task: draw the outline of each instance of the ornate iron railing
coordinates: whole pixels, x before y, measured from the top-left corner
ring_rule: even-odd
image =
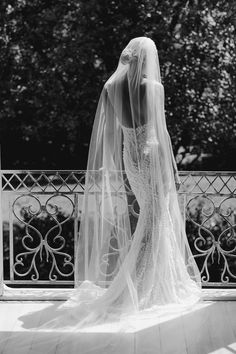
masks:
[[[74,268],[74,252],[78,236],[78,229],[84,189],[85,171],[2,171],[2,210],[3,230],[4,282],[12,286],[57,286],[72,286],[74,282],[73,278]],[[202,275],[202,282],[204,286],[236,287],[236,172],[180,172],[182,183],[179,192],[179,198],[185,220],[189,243]],[[127,184],[127,189],[131,218],[138,219],[138,205]],[[91,193],[100,193],[98,184],[91,188]],[[114,186],[114,193],[119,194],[119,186]]]

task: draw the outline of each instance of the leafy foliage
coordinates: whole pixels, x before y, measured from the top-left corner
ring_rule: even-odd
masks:
[[[236,10],[233,0],[176,1],[164,0],[95,0],[46,0],[3,0],[0,5],[0,41],[1,45],[0,60],[1,69],[0,91],[1,95],[0,110],[0,137],[2,148],[3,168],[68,169],[80,169],[85,168],[92,124],[98,98],[103,84],[116,67],[121,50],[132,37],[146,35],[151,37],[157,44],[166,96],[166,116],[180,168],[235,169],[235,155],[236,146],[234,129],[236,108],[235,98],[236,92],[236,62],[235,45]]]

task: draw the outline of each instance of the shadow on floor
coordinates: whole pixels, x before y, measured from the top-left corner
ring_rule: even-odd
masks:
[[[59,329],[67,326],[68,317],[66,312],[58,309],[60,302],[48,303],[39,311],[27,313],[20,317],[22,331],[18,328],[16,332],[4,333],[9,338],[0,344],[1,354],[37,354],[48,353],[63,354],[67,353],[76,354],[155,354],[164,354],[168,353],[179,354],[191,353],[202,354],[222,352],[236,354],[236,323],[233,318],[236,308],[236,303],[232,302],[208,302],[197,303],[190,309],[179,311],[168,311],[152,317],[147,312],[140,320],[130,317],[123,321],[92,327],[83,330]],[[54,329],[46,329],[42,326],[49,322],[55,325]],[[41,326],[33,330],[33,324],[37,323]],[[74,323],[72,320],[69,324],[73,327]],[[232,320],[230,315],[232,310]]]

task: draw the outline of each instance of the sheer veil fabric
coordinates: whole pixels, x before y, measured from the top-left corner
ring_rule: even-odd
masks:
[[[175,183],[178,176],[170,139],[166,125],[164,106],[164,89],[161,82],[158,54],[154,41],[146,37],[133,38],[121,53],[117,69],[104,85],[97,108],[91,139],[85,185],[78,244],[75,261],[75,272],[76,286],[68,300],[61,305],[57,316],[39,329],[69,328],[73,333],[98,324],[116,322],[121,324],[119,330],[124,331],[139,319],[149,316],[155,318],[162,314],[165,309],[177,310],[181,307],[191,306],[199,300],[201,295],[201,284],[199,271],[189,246],[179,205]],[[130,212],[132,208],[131,191],[135,196],[139,207],[138,220],[135,225]]]
[[[126,314],[138,314],[147,309],[178,305],[186,305],[196,302],[200,296],[200,274],[188,244],[185,228],[179,207],[175,183],[178,178],[177,169],[166,124],[164,109],[164,89],[161,82],[158,54],[154,41],[146,37],[133,38],[121,53],[117,69],[104,85],[97,108],[90,145],[86,178],[84,199],[76,261],[76,288],[72,296],[62,307],[70,309],[79,326],[86,323],[98,323],[111,319],[118,319]],[[130,216],[129,189],[133,192],[139,205],[139,215],[137,224],[134,229]]]

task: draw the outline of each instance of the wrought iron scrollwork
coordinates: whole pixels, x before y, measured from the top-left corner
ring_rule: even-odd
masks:
[[[93,196],[101,194],[101,173],[97,171],[12,171],[4,170],[2,174],[2,194],[4,209],[3,213],[5,248],[5,260],[8,283],[28,283],[49,284],[59,282],[69,284],[73,284],[73,277],[74,261],[72,256],[74,248],[74,242],[68,245],[69,237],[76,239],[78,232],[79,214],[84,191],[85,179],[91,182],[87,193]],[[186,215],[187,234],[191,249],[201,271],[203,284],[207,286],[235,286],[236,280],[236,173],[232,172],[204,171],[205,172],[180,171],[181,183],[179,193],[183,215]],[[125,194],[128,204],[132,235],[134,233],[139,215],[139,206],[133,194],[124,171],[120,171],[124,181],[122,185],[111,174],[112,186],[112,192],[116,198],[121,198]],[[107,254],[100,259],[101,272],[105,267],[109,267],[110,275],[114,276],[116,270],[114,266],[118,249],[127,244],[124,234],[124,245],[120,243],[118,247],[117,239],[122,240],[122,231],[119,224],[113,229]],[[48,274],[42,279],[42,268],[47,262]],[[122,211],[118,208],[114,210],[114,215]],[[17,249],[13,247],[17,241]],[[62,208],[64,214],[60,215]],[[69,226],[69,231],[65,230]],[[56,198],[61,197],[60,201]]]
[[[37,261],[37,256],[42,263],[43,259],[48,264],[50,260],[49,280],[54,283],[58,278],[58,274],[62,277],[68,277],[72,275],[74,271],[74,266],[71,255],[63,251],[66,241],[62,233],[62,225],[66,223],[72,216],[74,212],[74,205],[71,199],[65,195],[53,195],[46,199],[43,205],[38,196],[30,194],[31,195],[21,195],[15,199],[12,208],[13,213],[15,217],[24,227],[25,233],[22,239],[21,243],[23,251],[17,254],[13,266],[14,273],[19,277],[23,277],[30,276],[32,281],[37,281],[40,277],[39,267],[40,265]],[[62,220],[60,217],[60,207],[57,205],[58,201],[56,200],[59,196],[62,203],[66,201],[70,208],[70,212]],[[37,225],[37,220],[43,223],[47,218],[51,219],[50,220],[51,227],[43,233]],[[26,262],[26,258],[30,258],[30,262]],[[25,205],[25,199],[27,199],[27,205]],[[60,257],[60,263],[58,260]]]
[[[202,282],[205,283],[212,281],[212,277],[217,277],[216,272],[216,267],[220,273],[220,279],[221,283],[226,284],[231,280],[236,278],[236,230],[235,213],[236,209],[235,196],[229,196],[220,200],[212,196],[205,195],[201,196],[195,196],[188,201],[186,211],[189,222],[190,221],[196,226],[197,236],[193,243],[193,250],[195,259],[200,261],[198,262],[202,276]]]

